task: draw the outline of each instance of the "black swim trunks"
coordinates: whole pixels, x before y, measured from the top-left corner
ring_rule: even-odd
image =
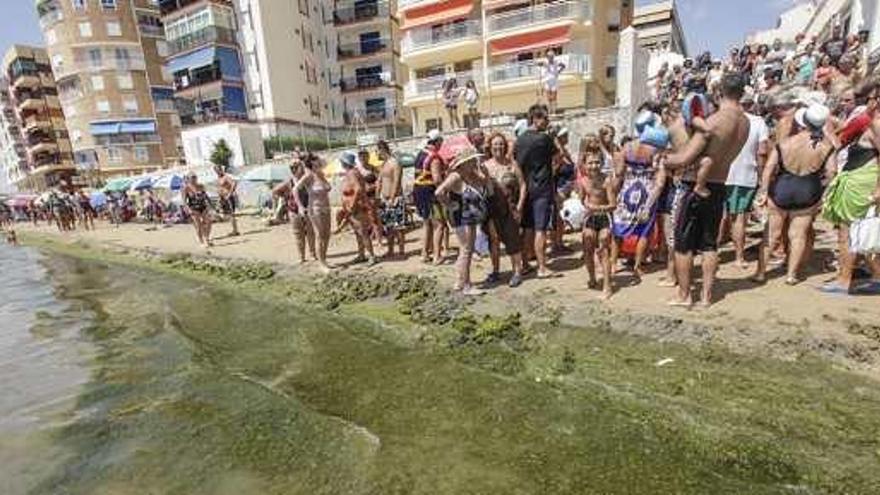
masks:
[[[726,195],[725,185],[712,183],[706,184],[710,192],[709,198],[703,198],[693,192],[694,183],[684,183],[687,188],[676,223],[675,240],[675,251],[681,254],[695,254],[701,252],[715,252],[717,248],[717,239],[720,225],[723,214]]]
[[[598,233],[604,230],[610,230],[611,226],[611,215],[607,213],[595,213],[586,217],[584,221],[584,229],[592,230]]]
[[[232,195],[227,198],[221,198],[219,202],[222,211],[224,215],[230,215],[234,214],[237,209],[237,205],[238,201],[236,195]]]

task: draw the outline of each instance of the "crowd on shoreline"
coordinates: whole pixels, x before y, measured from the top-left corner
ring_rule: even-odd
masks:
[[[553,123],[550,109],[539,101],[509,134],[471,129],[467,145],[452,158],[443,154],[444,135],[432,130],[415,160],[415,180],[411,193],[403,190],[403,171],[386,142],[377,143],[379,166],[372,165],[369,150],[342,153],[341,204],[334,221],[329,193],[333,187],[319,155],[296,151],[290,162],[292,177],[271,191],[292,228],[299,261],[313,257],[326,272],[332,269],[327,260],[330,237],[349,227],[357,239],[358,255],[351,263],[379,263],[376,242],[387,245],[386,257],[405,256],[406,232],[422,228],[422,262],[440,266],[448,257],[450,232],[457,236],[456,291],[477,296],[501,282],[501,252],[510,258],[509,286],[517,288],[530,273],[541,279],[558,278],[547,259],[569,250],[564,243],[566,230],[580,234],[588,283],[606,298],[613,297],[620,259],[627,259],[634,278],[641,279],[647,259],[665,260],[668,268],[662,283],[676,290],[669,304],[691,307],[694,255],[702,254],[701,305],[711,305],[720,245],[732,240],[736,263],[746,269],[746,230],[750,222],[760,222],[764,230],[753,280],[762,283],[769,268],[786,265],[786,284],[800,284],[803,268],[813,254],[816,220],[820,215],[838,231],[836,279],[819,289],[830,294],[880,293],[880,260],[873,248],[854,253],[850,240],[850,227],[871,217],[871,208],[880,204],[880,100],[880,79],[869,77],[864,45],[858,37],[843,38],[837,30],[821,47],[799,38],[798,50],[787,50],[780,41],[769,47],[733,49],[725,60],[713,60],[708,53],[671,69],[665,65],[649,83],[653,99],[642,105],[631,134],[617,138],[614,127],[604,126],[597,135],[582,136],[576,154],[569,151],[570,131]],[[199,242],[210,248],[213,204],[196,175],[187,176],[182,192],[185,215],[192,219]],[[220,211],[233,220],[232,235],[236,235],[236,179],[217,167]],[[493,269],[482,283],[472,282],[471,267],[475,251],[482,251],[485,243]],[[545,81],[542,99],[554,103],[556,87],[552,77]],[[78,210],[88,229],[89,208],[80,196]],[[420,228],[413,219],[413,210],[421,220]]]

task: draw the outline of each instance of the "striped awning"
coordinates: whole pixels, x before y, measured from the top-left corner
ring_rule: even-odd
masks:
[[[492,55],[503,55],[538,50],[544,48],[562,45],[570,41],[570,26],[560,26],[546,29],[503,38],[496,40],[490,41],[490,51]]]
[[[474,3],[470,0],[448,0],[436,2],[423,6],[404,11],[403,13],[404,17],[401,29],[409,29],[421,26],[426,26],[444,23],[469,16],[474,8]]]

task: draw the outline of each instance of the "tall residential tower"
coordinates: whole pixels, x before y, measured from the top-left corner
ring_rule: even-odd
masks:
[[[161,14],[156,0],[37,0],[36,5],[66,119],[76,165],[90,176],[104,178],[131,175],[153,171],[180,163],[180,122],[173,100],[174,90],[173,81],[162,65],[168,50],[161,21]]]

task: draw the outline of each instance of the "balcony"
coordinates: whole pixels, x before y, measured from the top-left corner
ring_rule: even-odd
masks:
[[[216,63],[214,65],[205,67],[192,71],[188,71],[175,76],[174,85],[175,91],[183,91],[209,84],[222,82],[224,76]]]
[[[50,153],[58,151],[58,144],[50,137],[42,137],[32,140],[28,139],[28,153],[33,157],[42,153]]]
[[[209,26],[172,40],[168,40],[169,57],[180,53],[192,50],[201,46],[214,43],[219,43],[237,46],[237,41],[235,31],[230,29],[213,26]]]
[[[340,79],[340,88],[341,92],[346,93],[364,91],[391,86],[393,82],[392,77],[390,72],[384,72],[368,75],[354,76]]]
[[[145,36],[155,37],[160,38],[165,38],[165,34],[164,27],[151,24],[139,23],[138,25],[141,34]]]
[[[490,83],[499,85],[510,84],[524,81],[531,85],[535,84],[541,76],[542,69],[540,65],[534,61],[525,61],[492,66],[489,73],[489,79]],[[564,54],[557,58],[567,66],[560,76],[560,82],[562,83],[573,78],[587,79],[591,77],[591,60],[589,54]]]
[[[32,133],[41,130],[52,129],[52,124],[49,119],[43,119],[35,117],[31,117],[24,120],[24,129],[26,133]]]
[[[172,113],[177,112],[174,100],[163,99],[161,100],[154,100],[154,108],[157,113]]]
[[[488,31],[490,35],[506,31],[528,29],[539,27],[545,24],[568,20],[576,21],[591,19],[592,11],[591,3],[587,1],[567,0],[569,1],[546,3],[493,15],[488,18]]]
[[[393,123],[396,116],[394,105],[387,103],[383,106],[362,107],[353,109],[346,109],[343,114],[343,119],[346,125],[361,124],[368,124],[366,125],[376,124]]]
[[[206,1],[204,0],[159,0],[158,3],[161,13],[164,16],[194,4]],[[229,0],[219,1],[221,0],[212,0],[216,3],[221,3],[229,6],[233,6],[233,2]]]
[[[66,65],[55,69],[56,80],[61,80],[82,72],[121,71],[141,71],[146,70],[146,64],[144,59],[137,57],[121,58],[113,57],[94,59],[83,57],[78,57],[72,64]]]
[[[408,82],[404,90],[404,98],[408,100],[420,98],[441,98],[442,84],[451,75],[441,75],[433,77],[412,80]],[[455,73],[454,76],[458,82],[460,87],[464,86],[468,80],[474,80],[479,88],[483,86],[483,72],[478,70]]]
[[[367,57],[374,55],[381,54],[385,52],[390,52],[391,44],[391,40],[387,38],[379,38],[366,41],[352,43],[340,44],[337,52],[339,60],[346,60]]]
[[[440,48],[445,45],[470,39],[478,40],[482,32],[481,20],[474,19],[445,25],[441,27],[421,27],[407,31],[401,42],[401,48],[404,55],[415,51],[427,49]]]
[[[12,85],[14,89],[23,88],[35,88],[41,85],[40,73],[35,70],[31,71],[22,71],[18,74],[12,74]]]
[[[20,112],[31,110],[39,110],[45,108],[45,103],[40,93],[25,93],[17,96],[17,107]]]
[[[333,13],[333,22],[336,27],[342,27],[357,24],[374,20],[381,18],[388,18],[390,15],[390,9],[387,1],[379,2],[355,4],[337,8]]]

